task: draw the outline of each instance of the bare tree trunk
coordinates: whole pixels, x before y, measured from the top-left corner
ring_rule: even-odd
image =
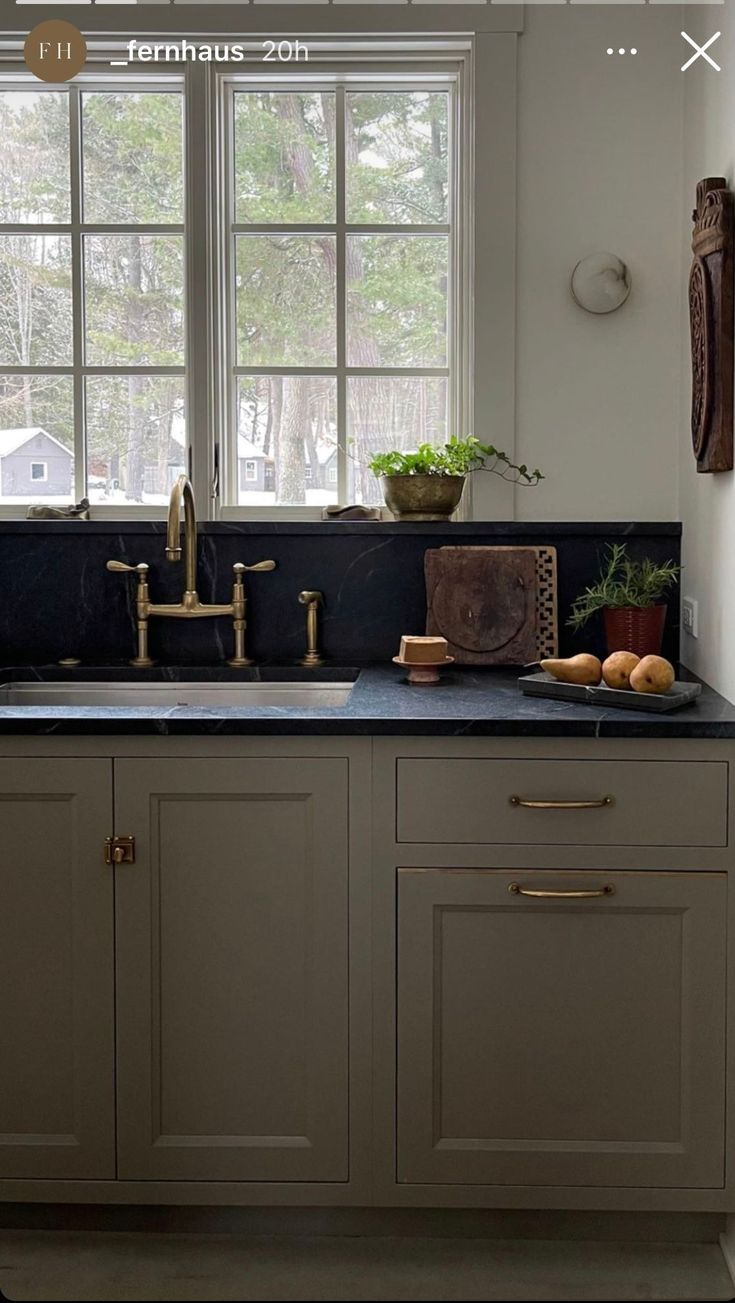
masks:
[[[145,377],[131,375],[128,379],[128,437],[126,463],[126,499],[142,503],[144,482],[144,459],[145,417],[142,399],[145,387]],[[131,235],[128,240],[127,294],[127,337],[129,341],[137,340],[141,326],[142,257],[141,236]]]
[[[269,377],[265,382],[266,388],[266,423],[263,442],[263,452],[265,457],[269,455],[271,445],[274,415],[273,408],[273,391]]]
[[[250,441],[257,446],[257,434],[260,411],[260,386],[256,380],[250,434]],[[238,420],[238,429],[240,424]]]
[[[323,93],[320,97],[325,126],[327,141],[331,156],[334,157],[336,144],[336,98],[334,93]]]
[[[283,407],[283,376],[274,376],[269,378],[268,382],[270,389],[270,397],[268,421],[263,450],[266,456],[271,455],[271,449],[277,447],[279,441]]]
[[[31,381],[31,376],[25,376],[22,383],[23,389],[23,396],[24,416],[26,428],[33,427],[33,407]]]
[[[168,471],[170,458],[175,405],[175,382],[170,382],[165,385],[162,404],[158,412],[158,420],[156,446],[156,492],[163,494],[168,493]]]
[[[302,194],[306,194],[313,184],[314,174],[314,161],[306,141],[306,129],[303,115],[301,98],[295,94],[274,95],[274,104],[277,117],[289,125],[286,147],[285,165],[293,181],[295,190]]]
[[[435,210],[438,215],[436,220],[444,220],[445,190],[439,168],[432,171],[432,188],[436,207]],[[442,149],[441,128],[436,115],[432,113],[431,122],[431,133],[432,155],[433,159],[440,161],[442,157]]]
[[[284,405],[278,440],[275,446],[276,478],[276,502],[294,504],[305,504],[305,464],[303,435],[307,380],[300,376],[284,377]]]
[[[322,467],[319,460],[318,451],[314,435],[314,426],[312,406],[316,406],[318,413],[319,405],[319,399],[314,400],[313,396],[308,393],[308,381],[305,385],[303,425],[303,433],[305,448],[305,459],[311,468],[311,475],[310,488],[322,488]]]

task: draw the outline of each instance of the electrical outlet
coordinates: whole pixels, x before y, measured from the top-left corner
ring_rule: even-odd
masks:
[[[694,638],[698,638],[698,600],[685,596],[682,600],[682,626],[685,633]]]

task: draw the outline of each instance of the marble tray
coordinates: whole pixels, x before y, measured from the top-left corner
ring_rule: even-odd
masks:
[[[520,677],[518,681],[522,693],[555,699],[581,702],[596,706],[656,712],[669,711],[690,703],[700,695],[702,688],[700,683],[676,681],[666,694],[638,693],[631,690],[611,689],[605,685],[591,686],[560,682],[545,672]]]

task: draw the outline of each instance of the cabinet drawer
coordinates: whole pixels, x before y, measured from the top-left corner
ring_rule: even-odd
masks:
[[[398,873],[398,1178],[400,1182],[514,1185],[722,1187],[724,1178],[725,921],[727,888],[724,874],[635,872],[591,873],[416,869]]]
[[[397,842],[402,843],[726,847],[728,763],[724,761],[535,760],[406,758],[397,760]]]

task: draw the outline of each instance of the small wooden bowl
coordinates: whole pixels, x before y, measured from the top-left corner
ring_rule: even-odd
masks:
[[[403,660],[400,656],[393,656],[393,662],[408,670],[408,682],[412,685],[432,685],[439,682],[439,672],[440,668],[454,663],[455,657],[447,656],[443,661],[430,663],[420,663]]]

